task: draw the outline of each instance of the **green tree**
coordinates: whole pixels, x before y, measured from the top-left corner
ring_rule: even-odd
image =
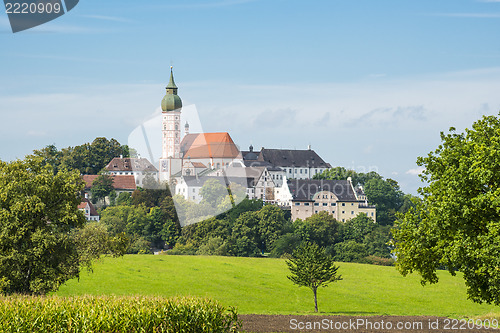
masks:
[[[366,236],[372,232],[375,229],[376,225],[373,220],[363,213],[361,213],[355,217],[349,220],[343,225],[342,232],[344,241],[349,240],[353,240],[360,243],[364,240]]]
[[[335,266],[333,258],[332,258],[325,253],[324,249],[313,243],[305,242],[294,251],[292,258],[286,261],[286,263],[291,273],[287,278],[300,287],[301,285],[309,288],[313,291],[315,307],[315,312],[318,312],[317,293],[317,289],[320,287],[325,287],[332,282],[335,282],[343,279],[337,273],[339,267]]]
[[[91,193],[93,203],[97,203],[101,200],[104,201],[106,197],[111,195],[115,190],[113,185],[114,181],[112,176],[105,174],[101,174],[92,182]]]
[[[384,226],[376,225],[374,229],[370,233],[365,236],[363,243],[365,245],[369,255],[371,255],[383,258],[391,258],[391,249],[389,245],[391,241],[391,226]]]
[[[266,205],[260,210],[256,213],[259,221],[257,228],[260,240],[260,244],[258,244],[259,249],[261,249],[262,253],[272,250],[274,242],[283,234],[283,229],[286,223],[283,210],[278,207],[274,205]]]
[[[78,276],[80,263],[76,245],[69,234],[71,229],[83,226],[85,219],[82,213],[78,209],[81,199],[78,194],[83,188],[83,183],[79,173],[62,169],[54,173],[54,168],[39,157],[30,157],[25,160],[17,160],[10,163],[0,162],[0,280],[4,281],[2,291],[6,293],[41,294],[57,290],[59,286],[67,280]]]
[[[362,243],[359,243],[353,240],[348,240],[335,244],[334,248],[335,256],[335,260],[345,262],[363,262],[363,259],[368,256],[368,251],[366,245]]]
[[[217,207],[228,194],[227,188],[216,179],[208,179],[204,184],[200,190],[200,193],[202,197],[202,201],[207,203],[213,207]]]
[[[113,237],[108,233],[106,225],[100,222],[91,222],[86,224],[83,228],[73,229],[72,232],[72,236],[76,244],[80,263],[88,268],[88,270],[92,271],[92,263],[94,261],[102,256],[110,255],[114,257],[123,256],[126,252],[129,241],[127,237],[123,234]]]
[[[401,191],[397,182],[391,179],[386,180],[374,178],[367,181],[365,184],[364,190],[369,202],[376,205],[377,223],[381,225],[393,225],[396,218],[396,214],[402,206],[404,195],[402,191]]]
[[[129,206],[132,204],[132,200],[131,195],[129,192],[121,192],[116,199],[115,204],[121,206]]]
[[[114,157],[118,157],[121,155],[127,156],[128,152],[128,147],[120,145],[118,141],[114,139],[109,140],[103,137],[98,137],[91,143],[86,143],[78,146],[65,148],[61,150],[60,164],[71,169],[78,169],[81,174],[98,174]]]
[[[233,225],[231,238],[233,239],[233,254],[237,256],[259,256],[259,251],[258,244],[261,244],[260,236],[258,231],[259,219],[256,212],[243,212],[237,219]]]
[[[326,170],[319,174],[314,175],[313,179],[317,179],[340,180],[345,180],[350,176],[354,185],[365,185],[366,182],[371,179],[383,179],[380,175],[374,171],[366,173],[358,173],[353,170],[346,169],[343,167],[337,167],[331,168]]]
[[[441,133],[442,144],[427,156],[418,158],[417,164],[425,168],[421,178],[428,184],[418,190],[423,200],[414,202],[414,206],[399,219],[393,232],[396,247],[393,251],[397,257],[396,266],[403,275],[416,271],[422,276],[422,284],[439,282],[435,271],[440,267],[446,267],[453,276],[458,271],[462,272],[466,285],[468,298],[476,302],[500,304],[500,140],[500,118],[493,116],[486,116],[473,124],[471,129],[466,129],[464,133],[456,134],[452,127],[449,134]]]
[[[299,235],[303,241],[307,241],[315,243],[321,247],[327,247],[331,246],[337,242],[339,238],[339,233],[340,225],[332,215],[325,211],[322,211],[317,214],[314,214],[303,221],[298,218],[294,223],[295,233]]]
[[[33,152],[33,156],[37,157],[41,157],[43,160],[43,165],[47,164],[52,166],[56,174],[58,170],[61,163],[62,156],[62,152],[58,151],[55,145],[49,145],[39,150],[34,150]]]

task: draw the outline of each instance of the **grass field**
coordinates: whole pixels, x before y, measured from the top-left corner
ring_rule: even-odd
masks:
[[[227,306],[237,306],[239,314],[312,314],[314,307],[311,289],[294,286],[286,277],[288,270],[283,259],[192,256],[174,256],[128,255],[121,258],[104,258],[95,264],[93,273],[81,272],[80,280],[70,280],[55,294],[62,296],[87,295],[126,295],[193,296],[209,297],[218,301]],[[375,315],[429,315],[455,317],[473,317],[500,311],[498,307],[476,304],[466,299],[464,282],[461,276],[452,277],[446,272],[439,272],[440,282],[435,285],[421,286],[418,275],[403,277],[392,267],[388,267],[347,263],[340,263],[339,273],[343,276],[343,280],[317,291],[320,314]]]

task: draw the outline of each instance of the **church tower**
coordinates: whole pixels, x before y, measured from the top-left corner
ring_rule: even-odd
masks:
[[[166,89],[166,93],[161,102],[162,114],[162,155],[160,161],[160,181],[166,181],[170,180],[171,176],[180,171],[181,171],[182,162],[180,150],[181,134],[181,115],[182,103],[181,99],[177,94],[178,89],[174,82],[172,66],[171,67],[170,79]]]

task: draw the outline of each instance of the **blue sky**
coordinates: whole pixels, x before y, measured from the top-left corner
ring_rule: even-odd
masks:
[[[158,110],[168,78],[170,65],[174,66],[175,79],[184,105],[195,105],[204,131],[227,131],[244,150],[251,143],[256,147],[305,149],[309,144],[328,162],[361,171],[376,170],[385,177],[397,180],[405,192],[415,193],[420,183],[415,159],[436,148],[439,143],[439,132],[454,126],[461,131],[484,114],[498,114],[500,107],[500,1],[452,0],[427,1],[375,0],[288,1],[284,0],[143,1],[81,0],[78,6],[62,17],[34,29],[12,34],[5,12],[0,13],[0,89],[1,141],[0,160],[22,158],[33,150],[53,143],[60,148],[90,141],[99,136],[113,137],[125,144],[131,132]]]

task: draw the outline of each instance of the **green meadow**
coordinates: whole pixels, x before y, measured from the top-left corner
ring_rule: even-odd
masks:
[[[287,278],[288,270],[283,259],[202,256],[128,255],[120,258],[103,258],[94,265],[93,273],[82,271],[79,279],[70,280],[54,294],[61,296],[92,295],[149,295],[170,297],[175,296],[192,296],[207,297],[217,300],[226,306],[236,306],[239,314],[314,314],[313,293],[307,288],[294,286]],[[359,315],[425,315],[444,316],[457,318],[482,316],[494,312],[500,312],[496,306],[475,304],[466,298],[464,281],[460,275],[453,277],[445,271],[439,272],[439,284],[422,286],[417,274],[403,278],[394,267],[389,267],[349,263],[339,263],[343,280],[332,284],[318,291],[319,314]]]

